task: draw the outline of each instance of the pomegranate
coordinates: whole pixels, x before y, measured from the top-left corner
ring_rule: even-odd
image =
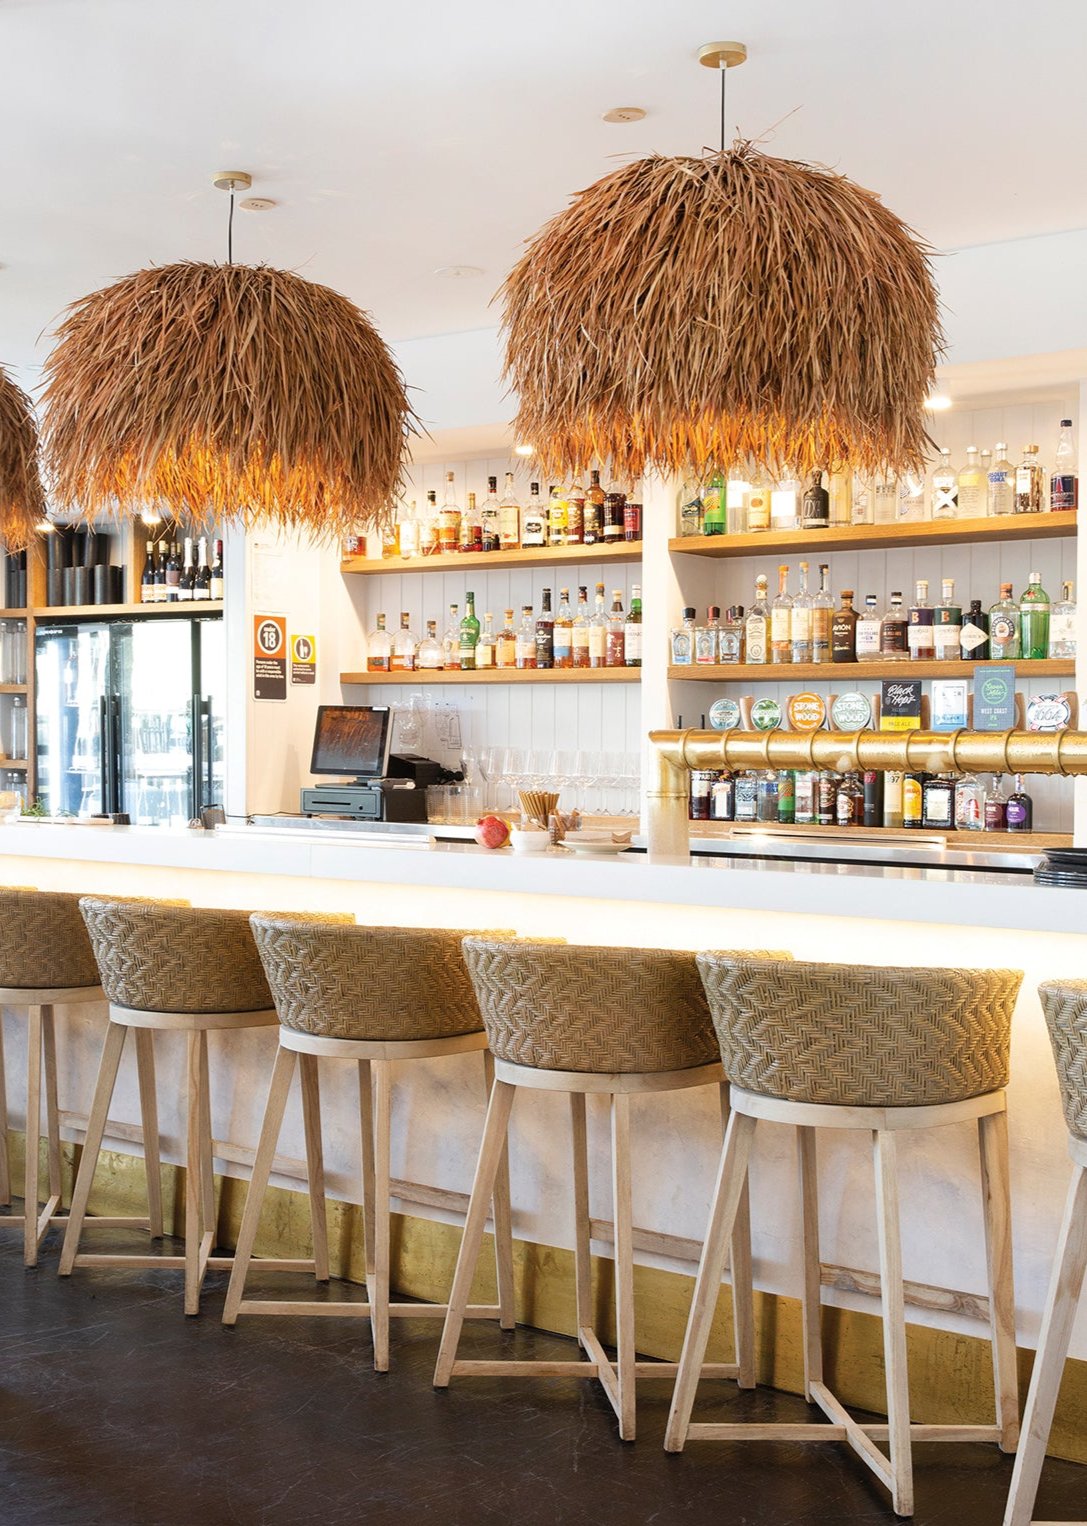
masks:
[[[478,819],[475,830],[475,839],[480,845],[491,849],[504,847],[509,841],[509,828],[507,823],[503,818],[493,815],[487,815]]]

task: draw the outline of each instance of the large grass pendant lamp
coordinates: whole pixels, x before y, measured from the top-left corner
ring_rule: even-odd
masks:
[[[45,499],[39,471],[37,420],[30,399],[0,367],[0,545],[6,552],[21,551],[28,546],[45,519]]]
[[[231,263],[225,265],[182,261],[138,272],[71,305],[63,319],[45,369],[43,442],[57,502],[91,519],[166,513],[200,522],[260,523],[307,530],[322,537],[383,525],[393,511],[414,419],[396,363],[369,317],[344,296],[288,271]],[[244,171],[217,175],[215,184],[230,191],[232,224],[235,187],[251,183]]]
[[[901,471],[920,467],[926,443],[922,404],[931,387],[940,334],[928,249],[873,193],[826,169],[769,156],[747,141],[724,148],[725,69],[747,57],[742,43],[714,43],[702,49],[699,58],[721,74],[721,148],[698,157],[644,157],[598,180],[534,235],[503,287],[507,376],[520,402],[515,435],[533,443],[546,473],[569,474],[596,458],[630,479],[649,466],[663,472],[702,473],[739,463],[802,473],[825,467]]]

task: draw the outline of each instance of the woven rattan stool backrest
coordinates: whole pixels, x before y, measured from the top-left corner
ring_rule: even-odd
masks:
[[[1039,987],[1039,993],[1049,1029],[1060,1087],[1066,1123],[1071,1133],[1079,1139],[1087,1141],[1087,979],[1044,981]]]
[[[1023,974],[1011,970],[879,967],[754,960],[728,953],[704,952],[697,956],[727,1075],[736,1086],[773,1098],[833,1105],[901,1107],[942,1104],[1004,1088],[1008,1079],[1011,1016]]]
[[[91,945],[79,909],[79,895],[7,887],[0,889],[0,985],[18,988],[72,988],[99,985],[99,977]]]
[[[302,1032],[334,1038],[374,1041],[419,1041],[480,1031],[480,1017],[461,955],[463,931],[361,926],[331,926],[260,914],[251,917],[253,932],[282,1025]]]

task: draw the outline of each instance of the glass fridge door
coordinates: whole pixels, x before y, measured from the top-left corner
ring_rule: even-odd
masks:
[[[225,789],[225,705],[226,691],[225,630],[222,618],[197,622],[199,647],[198,691],[194,693],[193,708],[197,720],[196,731],[197,790],[194,805],[194,815],[204,808],[223,805]]]
[[[128,813],[133,825],[185,826],[190,819],[193,784],[193,754],[191,724],[191,705],[193,689],[193,645],[192,620],[155,619],[135,624],[120,624],[113,626],[112,695],[119,714],[120,808]]]
[[[49,813],[87,817],[111,809],[110,786],[106,767],[109,749],[103,747],[110,643],[107,625],[39,626],[36,637],[37,746],[38,792]]]

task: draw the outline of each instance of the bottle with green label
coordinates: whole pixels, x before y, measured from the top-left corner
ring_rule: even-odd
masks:
[[[479,641],[480,625],[475,613],[474,593],[467,591],[466,596],[466,610],[459,629],[459,664],[461,671],[474,671],[476,667],[476,648]]]
[[[702,533],[707,536],[724,535],[727,529],[727,489],[725,479],[722,473],[718,471],[712,477],[703,492],[702,503]]]
[[[1050,601],[1048,595],[1041,585],[1040,573],[1032,572],[1029,578],[1029,585],[1020,598],[1020,629],[1021,655],[1024,659],[1035,660],[1047,658],[1048,652],[1050,613]]]

